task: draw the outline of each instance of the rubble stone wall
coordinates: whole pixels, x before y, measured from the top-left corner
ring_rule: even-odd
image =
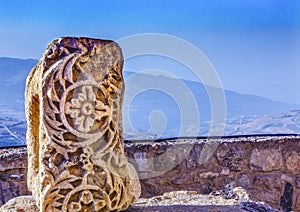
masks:
[[[245,188],[249,194],[251,200],[264,202],[276,209],[289,211],[291,210],[300,211],[300,136],[248,136],[248,137],[213,139],[179,139],[167,140],[159,142],[134,142],[125,144],[125,152],[128,158],[134,165],[139,173],[142,190],[142,197],[150,197],[162,194],[166,192],[180,190],[189,190],[196,191],[201,194],[206,194],[223,189],[229,186],[239,186]],[[0,205],[6,202],[13,197],[21,195],[29,194],[26,184],[27,162],[27,156],[25,147],[19,148],[0,149]],[[210,152],[213,154],[207,161],[203,156],[217,145],[216,151]]]
[[[26,182],[27,172],[27,151],[25,147],[21,147],[17,148],[0,149],[0,205],[17,196],[25,195],[29,193]]]

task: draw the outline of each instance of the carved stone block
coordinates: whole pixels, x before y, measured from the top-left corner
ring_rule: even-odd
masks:
[[[123,58],[120,47],[112,41],[84,38],[73,38],[69,37],[55,40],[50,43],[39,62],[33,69],[27,78],[26,91],[26,113],[28,124],[27,138],[28,154],[28,186],[34,196],[40,211],[106,211],[123,210],[135,203],[140,194],[140,186],[137,174],[133,166],[127,160],[124,154],[124,148],[122,126],[122,104],[124,92],[124,83],[122,75]]]

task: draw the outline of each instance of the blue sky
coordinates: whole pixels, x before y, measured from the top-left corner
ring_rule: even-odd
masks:
[[[254,94],[285,102],[300,103],[300,2],[296,0],[251,0],[236,0],[178,1],[154,0],[148,1],[144,0],[134,1],[83,0],[63,1],[14,1],[0,0],[0,56],[23,58],[39,58],[49,42],[57,37],[66,36],[84,36],[116,40],[123,37],[139,33],[164,33],[179,37],[193,44],[205,54],[214,66],[225,88],[244,93]],[[144,65],[143,60],[139,60],[126,63],[126,69],[132,70],[140,69],[154,62],[146,58]],[[169,65],[178,76],[189,78],[182,67],[177,67],[174,63]],[[166,68],[169,62],[162,66],[153,68]]]

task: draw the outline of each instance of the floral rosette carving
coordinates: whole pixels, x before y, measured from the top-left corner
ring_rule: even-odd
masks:
[[[72,117],[73,128],[80,132],[85,133],[91,132],[91,131],[95,130],[95,126],[97,122],[99,123],[103,117],[107,117],[107,107],[97,98],[92,85],[85,85],[76,89],[75,97],[66,103],[66,108],[65,112],[71,119]]]

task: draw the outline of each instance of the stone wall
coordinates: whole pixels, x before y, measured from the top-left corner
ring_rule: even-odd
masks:
[[[25,147],[21,147],[19,148],[0,149],[0,205],[17,196],[29,194],[26,183],[27,167],[27,152]]]
[[[300,211],[300,136],[264,136],[258,137],[253,136],[251,137],[245,137],[221,139],[183,139],[169,140],[158,142],[140,142],[126,143],[125,150],[128,158],[133,162],[141,177],[142,197],[150,197],[162,194],[169,191],[182,190],[191,190],[196,191],[201,194],[206,194],[220,190],[230,186],[234,187],[239,186],[244,188],[248,191],[250,198],[255,201],[262,201],[275,208],[288,211],[291,210]],[[0,204],[5,202],[11,198],[20,195],[28,194],[25,181],[27,164],[26,159],[26,148],[16,148],[14,149],[6,149],[0,150]],[[211,152],[212,156],[206,161],[203,156],[205,152]],[[217,146],[216,151],[211,151]],[[174,168],[169,164],[175,164]],[[172,168],[169,171],[166,167]]]

